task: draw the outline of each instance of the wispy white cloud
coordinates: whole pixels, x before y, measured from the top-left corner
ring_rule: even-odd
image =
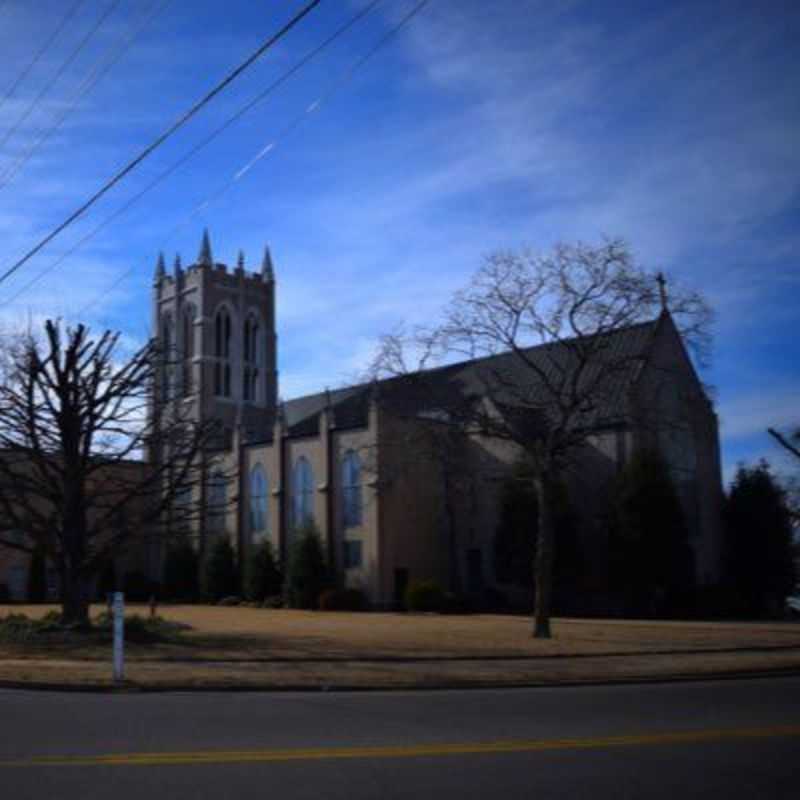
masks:
[[[765,433],[768,427],[781,429],[800,425],[800,379],[791,382],[763,387],[757,391],[733,394],[721,400],[719,410],[722,434],[731,441]]]

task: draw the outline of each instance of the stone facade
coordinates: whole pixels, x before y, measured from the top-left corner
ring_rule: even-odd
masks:
[[[230,477],[226,497],[237,499],[226,507],[223,529],[242,555],[264,536],[285,560],[299,516],[312,516],[340,583],[362,589],[376,606],[389,607],[397,602],[408,579],[433,578],[458,591],[477,592],[495,584],[492,551],[501,485],[520,452],[508,443],[472,436],[455,458],[435,452],[437,420],[422,413],[400,414],[381,398],[382,384],[328,391],[277,404],[275,280],[268,251],[260,274],[246,273],[241,262],[232,273],[212,260],[207,238],[197,263],[168,277],[159,268],[154,291],[157,332],[164,336],[164,319],[180,320],[187,307],[192,310],[196,344],[192,353],[193,376],[184,402],[193,404],[199,415],[220,419],[229,433],[211,462]],[[699,581],[712,582],[719,576],[719,519],[722,497],[716,417],[668,313],[660,318],[625,335],[625,346],[648,349],[644,364],[622,389],[624,412],[598,423],[574,476],[581,499],[583,542],[590,563],[602,566],[607,546],[601,526],[602,504],[613,477],[638,446],[656,446],[667,459],[690,519]],[[258,321],[259,338],[251,365],[258,369],[260,383],[256,394],[246,392],[244,341],[247,314]],[[219,315],[222,308],[231,318],[229,356],[220,356]],[[219,366],[221,357],[231,368],[230,393],[220,392]],[[212,534],[202,523],[198,531],[201,552]],[[178,336],[175,345],[179,358],[187,346]],[[357,466],[357,486],[352,486],[354,462]],[[470,370],[470,362],[452,369]]]

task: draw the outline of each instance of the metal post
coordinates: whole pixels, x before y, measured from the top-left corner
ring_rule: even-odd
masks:
[[[114,592],[113,615],[113,676],[116,683],[124,681],[124,594],[121,592]]]

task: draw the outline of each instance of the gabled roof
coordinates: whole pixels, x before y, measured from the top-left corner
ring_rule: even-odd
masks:
[[[553,397],[535,374],[539,368],[547,379],[554,380],[560,373],[574,368],[574,353],[581,340],[575,339],[525,348],[519,353],[507,352],[448,365],[412,374],[300,397],[286,402],[283,407],[285,420],[290,436],[318,435],[321,412],[329,406],[335,427],[342,429],[366,426],[371,392],[375,391],[388,408],[407,415],[433,413],[438,409],[457,408],[459,403],[469,403],[484,395],[487,383],[504,388],[492,393],[495,400],[504,398],[509,406],[519,405],[523,397],[525,408],[539,407],[545,412]],[[582,374],[583,386],[597,380],[599,371],[604,370],[602,389],[593,395],[594,405],[583,413],[579,424],[592,427],[614,423],[627,417],[629,390],[643,367],[660,318],[617,329],[582,341],[591,346],[601,355]],[[613,371],[605,368],[610,364],[614,365]]]

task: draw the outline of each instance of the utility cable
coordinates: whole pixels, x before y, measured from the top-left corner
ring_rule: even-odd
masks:
[[[255,50],[250,56],[185,112],[148,146],[109,180],[86,201],[74,211],[61,223],[0,275],[0,283],[4,282],[65,229],[81,216],[104,195],[142,162],[189,120],[238,77],[270,48],[284,36],[321,2],[321,0],[311,0],[280,29]]]
[[[24,111],[15,124],[8,129],[0,141],[0,151],[6,145],[9,140],[22,126],[47,94],[56,84],[108,18],[119,5],[122,0],[113,0],[96,22],[91,26],[89,30],[58,68],[52,78],[46,82]],[[0,188],[5,185],[6,181],[0,184]],[[4,180],[5,174],[0,180]]]
[[[6,303],[12,303],[46,276],[106,227],[121,216],[150,191],[175,172],[248,112],[264,101],[277,89],[375,8],[382,0],[372,0],[319,44],[308,52],[289,69],[240,108],[230,117],[200,141],[183,156],[162,172],[135,194],[125,203],[102,221],[15,293],[7,299]]]
[[[11,182],[30,159],[50,138],[60,127],[81,101],[118,62],[125,54],[139,35],[162,13],[172,0],[165,0],[159,5],[154,4],[144,12],[143,17],[139,23],[120,43],[116,41],[112,43],[87,76],[72,97],[49,127],[39,131],[39,136],[4,174],[0,178],[0,191]]]
[[[76,0],[76,2],[70,7],[53,32],[28,64],[14,81],[0,102],[0,110],[13,95],[16,90],[57,38],[76,13],[85,0]]]
[[[252,169],[255,164],[270,153],[302,123],[343,88],[363,66],[431,1],[421,0],[406,14],[366,53],[341,73],[331,84],[328,89],[309,105],[287,125],[266,145],[228,180],[217,189],[205,200],[196,206],[167,233],[159,249],[164,249],[167,242],[200,213],[221,197]],[[110,285],[81,308],[78,313],[79,318],[112,291],[139,268],[131,266]]]

